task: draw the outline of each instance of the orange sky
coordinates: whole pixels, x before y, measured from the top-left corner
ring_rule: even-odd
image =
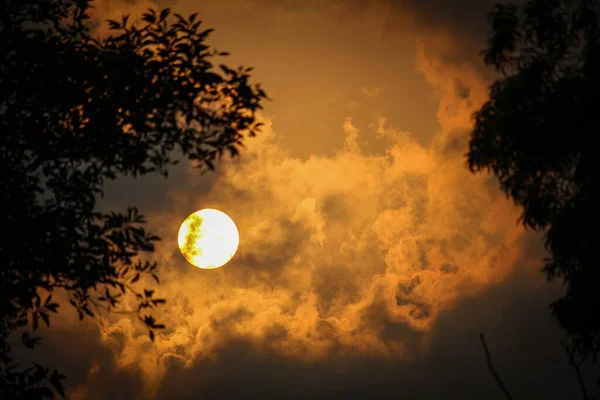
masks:
[[[143,327],[127,316],[107,316],[101,329],[77,322],[66,307],[53,328],[58,332],[86,332],[89,357],[73,354],[64,365],[75,374],[72,398],[179,398],[224,397],[238,393],[229,384],[233,381],[255,395],[299,394],[302,388],[315,395],[354,393],[401,393],[404,386],[423,398],[436,398],[451,389],[472,397],[499,394],[486,371],[475,334],[484,329],[500,344],[519,349],[524,317],[515,310],[528,310],[542,323],[530,332],[553,332],[546,306],[553,297],[538,271],[542,253],[537,236],[524,232],[516,223],[518,211],[487,176],[468,173],[464,158],[472,114],[485,100],[489,77],[475,61],[483,42],[472,35],[486,20],[457,22],[435,8],[412,1],[309,1],[300,3],[263,0],[203,1],[182,0],[161,3],[184,15],[198,10],[207,27],[216,28],[208,43],[232,54],[225,63],[256,67],[253,76],[273,99],[260,117],[267,126],[257,138],[248,139],[240,159],[223,161],[214,174],[203,176],[186,164],[175,169],[169,179],[120,180],[109,186],[100,206],[106,209],[137,205],[149,219],[149,228],[164,238],[153,257],[161,264],[159,294],[169,300],[157,316],[168,326],[151,345]],[[240,246],[234,259],[220,270],[208,271],[194,268],[178,253],[176,236],[182,219],[200,208],[218,208],[234,218],[240,233]],[[137,13],[152,2],[104,0],[95,7],[99,15],[112,17],[123,12]],[[498,354],[504,373],[521,383],[522,393],[537,393],[533,383],[522,379],[507,357]],[[548,343],[542,361],[561,360],[560,348]],[[454,368],[465,380],[484,380],[483,386],[459,384],[449,378]],[[59,336],[49,336],[54,349],[65,347]],[[440,390],[429,388],[425,376],[439,380]],[[391,386],[388,378],[400,376],[403,386]],[[451,359],[446,368],[438,365],[442,356]],[[253,376],[253,365],[264,374]],[[113,385],[125,389],[110,392]],[[333,377],[328,384],[321,375]]]

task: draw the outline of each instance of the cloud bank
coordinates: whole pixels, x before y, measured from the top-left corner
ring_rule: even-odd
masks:
[[[392,359],[410,359],[427,350],[428,335],[442,313],[453,308],[461,300],[476,295],[508,278],[521,254],[523,231],[515,222],[519,213],[485,176],[470,175],[464,164],[464,143],[472,113],[485,98],[485,85],[467,65],[447,66],[421,48],[416,59],[417,68],[440,96],[438,119],[441,129],[427,145],[419,144],[409,133],[390,127],[385,118],[374,119],[365,133],[354,125],[351,114],[339,123],[345,139],[332,156],[295,157],[277,142],[277,135],[268,117],[264,117],[266,127],[260,136],[247,142],[243,157],[224,164],[207,189],[195,190],[197,174],[190,169],[185,182],[170,191],[170,208],[150,217],[164,240],[156,255],[162,266],[160,294],[170,299],[161,318],[168,326],[151,346],[145,332],[128,318],[109,320],[103,334],[103,342],[111,348],[120,367],[140,369],[149,392],[156,390],[164,374],[174,366],[182,368],[216,359],[219,352],[236,340],[251,344],[253,350],[309,362],[335,357],[377,356]],[[201,208],[218,208],[236,220],[241,237],[239,251],[231,262],[215,272],[195,269],[179,254],[175,239],[183,216]],[[389,142],[383,154],[365,154],[360,147],[365,135]]]
[[[121,181],[108,188],[104,206],[120,208],[128,201],[147,212],[151,230],[164,238],[154,255],[162,267],[159,294],[169,300],[158,316],[167,326],[152,345],[142,327],[128,316],[107,316],[99,335],[91,335],[90,354],[73,390],[74,398],[134,397],[183,398],[242,396],[247,393],[294,397],[331,397],[386,392],[396,378],[402,382],[399,390],[420,387],[422,398],[439,398],[447,393],[429,386],[421,374],[431,373],[448,388],[467,390],[477,399],[494,390],[492,381],[485,390],[457,383],[461,377],[446,370],[444,357],[457,356],[447,349],[458,346],[462,355],[480,351],[469,347],[477,338],[461,339],[479,328],[474,321],[503,320],[489,315],[485,307],[510,314],[529,303],[531,313],[519,319],[525,330],[530,316],[544,313],[547,299],[529,299],[530,284],[514,283],[517,268],[536,263],[542,254],[516,222],[519,213],[489,176],[469,174],[464,159],[473,112],[487,99],[487,82],[478,68],[460,58],[470,45],[461,47],[455,19],[447,19],[417,2],[366,2],[296,3],[239,0],[225,7],[219,2],[178,2],[175,11],[186,13],[198,10],[217,25],[218,48],[230,51],[257,68],[257,80],[274,90],[274,100],[262,117],[266,125],[260,136],[248,140],[240,158],[222,163],[215,174],[201,176],[187,165],[175,170],[168,181]],[[240,233],[240,247],[232,261],[220,269],[209,271],[193,268],[178,251],[176,238],[180,223],[192,212],[202,208],[218,208],[234,218]],[[102,1],[97,15],[139,11],[151,3]],[[57,324],[69,331],[81,329],[78,322],[67,318]],[[129,387],[125,394],[106,389],[106,381]],[[464,363],[478,371],[477,357],[465,357]],[[520,339],[503,332],[505,346]],[[506,281],[520,290],[498,289]],[[558,363],[550,351],[543,362]],[[472,315],[464,315],[465,304],[471,304]],[[485,369],[474,378],[488,379]],[[109,8],[120,3],[127,10]]]

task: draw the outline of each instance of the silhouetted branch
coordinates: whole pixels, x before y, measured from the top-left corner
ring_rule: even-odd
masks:
[[[496,380],[500,388],[505,394],[509,400],[512,400],[512,397],[507,389],[504,385],[499,376],[495,370],[491,362],[491,355],[485,341],[484,334],[480,331],[480,339],[484,350],[486,354],[487,364],[489,368],[491,373]]]
[[[575,359],[574,351],[571,349],[569,347],[565,341],[561,340],[560,343],[562,347],[563,347],[569,358],[569,362],[575,369],[579,385],[581,389],[583,400],[590,400],[586,390],[584,381],[579,366],[580,365]]]
[[[204,172],[213,170],[216,162],[225,157],[237,157],[246,137],[255,136],[261,129],[258,113],[267,95],[258,84],[250,84],[251,68],[213,68],[213,57],[227,56],[205,43],[211,29],[204,29],[193,13],[188,17],[150,9],[136,24],[124,17],[107,23],[112,32],[94,40],[88,23],[94,0],[2,0],[2,16],[0,20],[0,124],[2,131],[0,138],[0,224],[6,231],[23,233],[2,238],[0,255],[0,399],[28,399],[65,397],[61,374],[36,364],[31,368],[16,368],[19,363],[11,357],[11,343],[7,342],[13,332],[29,326],[36,332],[41,322],[49,328],[51,315],[58,312],[60,304],[52,301],[52,293],[61,289],[80,319],[93,318],[102,326],[104,313],[116,313],[139,317],[154,341],[155,331],[166,327],[151,315],[154,308],[167,302],[144,284],[151,276],[159,285],[158,262],[145,261],[143,255],[154,251],[159,237],[144,229],[145,218],[136,207],[128,207],[126,212],[101,212],[96,208],[105,182],[123,176],[168,175],[169,168],[184,158]],[[20,343],[32,349],[41,339],[24,331]]]
[[[564,132],[577,120],[580,127],[597,126],[597,109],[600,80],[598,33],[600,29],[600,0],[573,1],[569,0],[523,0],[520,5],[499,4],[491,11],[487,47],[482,53],[485,64],[504,75],[489,86],[489,99],[475,113],[467,159],[471,172],[484,171],[493,173],[502,189],[521,210],[519,222],[531,229],[544,232],[543,241],[548,254],[542,270],[550,281],[557,279],[562,281],[563,294],[549,305],[554,318],[567,335],[570,349],[577,349],[576,358],[590,357],[596,359],[600,353],[599,315],[600,300],[598,296],[600,271],[597,267],[597,243],[582,227],[589,223],[590,215],[597,215],[599,197],[594,183],[598,181],[597,147],[592,144],[592,136],[585,128],[572,130],[573,136],[566,136]]]

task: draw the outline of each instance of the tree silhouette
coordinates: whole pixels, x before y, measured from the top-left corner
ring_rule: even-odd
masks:
[[[593,166],[597,152],[594,144],[600,121],[600,31],[599,15],[600,4],[599,0],[530,0],[520,9],[513,5],[496,5],[490,16],[491,33],[483,55],[486,65],[503,74],[490,88],[490,98],[475,115],[475,122],[467,158],[471,171],[489,170],[497,177],[503,190],[523,209],[521,221],[525,226],[543,232],[545,245],[549,253],[543,269],[549,280],[559,278],[564,281],[565,294],[550,305],[553,315],[568,335],[568,345],[573,355],[572,362],[580,362],[589,358],[595,362],[600,348],[600,270],[597,266],[597,254],[594,250],[594,229],[599,221],[597,185],[599,176]]]
[[[40,321],[50,326],[50,315],[60,308],[52,294],[58,290],[63,291],[81,318],[120,310],[125,296],[133,296],[139,305],[133,311],[148,329],[152,341],[156,330],[163,327],[150,313],[152,308],[166,301],[154,296],[155,290],[138,287],[150,276],[158,282],[157,265],[141,259],[141,252],[152,252],[158,237],[143,230],[144,217],[133,207],[124,212],[99,213],[95,208],[97,196],[102,194],[103,183],[123,175],[138,176],[153,173],[167,176],[169,166],[177,164],[177,153],[191,160],[203,171],[213,170],[215,161],[225,155],[236,156],[245,136],[255,134],[260,127],[255,115],[266,95],[260,86],[249,83],[249,69],[231,69],[224,65],[214,68],[212,62],[215,57],[225,55],[205,44],[211,29],[203,29],[195,14],[185,18],[166,9],[158,13],[149,9],[140,23],[131,23],[126,15],[119,21],[109,21],[111,34],[103,39],[94,38],[87,24],[92,0],[0,0],[0,56],[0,225],[5,233],[0,245],[0,398],[34,398],[53,397],[53,389],[64,397],[61,374],[36,364],[32,368],[22,369],[10,355],[17,333],[20,344],[32,348],[41,340],[27,329],[37,330]]]

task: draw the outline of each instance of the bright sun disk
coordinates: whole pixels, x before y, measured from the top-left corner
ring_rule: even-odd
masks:
[[[180,250],[183,255],[190,263],[199,268],[206,269],[213,269],[221,267],[229,261],[234,255],[239,244],[239,234],[235,224],[231,218],[226,214],[216,209],[202,209],[191,214],[183,221],[178,234],[178,243]]]

